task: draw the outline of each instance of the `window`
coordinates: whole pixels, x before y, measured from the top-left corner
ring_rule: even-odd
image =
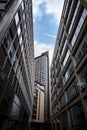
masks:
[[[10,31],[8,31],[5,35],[4,40],[4,44],[7,50],[8,50],[10,46],[12,41],[12,37]]]
[[[6,3],[2,2],[0,2],[0,10],[4,10],[5,8]]]
[[[64,51],[66,46],[67,40],[66,40],[63,47],[62,54],[63,56]]]
[[[24,29],[26,29],[26,22],[24,22]]]
[[[80,103],[76,105],[70,110],[71,114],[71,119],[72,123],[71,121],[72,125],[71,128],[73,125],[73,128],[71,129],[80,130],[84,129],[85,130],[86,128],[86,124],[84,114]]]
[[[25,22],[25,13],[23,13],[23,19]]]
[[[65,80],[64,82],[66,83],[66,82],[69,78],[73,71],[73,64],[71,63],[68,68],[67,71],[66,71],[64,76]]]
[[[76,29],[73,37],[71,43],[72,47],[73,47],[77,38],[81,28],[87,15],[87,10],[84,9],[84,10],[81,16]]]
[[[20,46],[22,42],[22,36],[20,36],[19,40]]]
[[[22,0],[22,10],[24,10],[24,2]]]
[[[19,22],[19,18],[18,11],[15,16],[15,22],[17,26]]]
[[[70,54],[70,51],[68,50],[65,57],[63,62],[63,66],[65,66],[66,63]]]
[[[82,58],[82,57],[87,50],[87,32],[83,38],[82,42],[80,43],[76,53],[75,53],[74,57],[76,65],[77,65]]]
[[[75,79],[70,85],[67,91],[67,100],[69,101],[78,94],[78,89],[76,85],[77,81]]]
[[[13,56],[15,52],[15,51],[13,44],[9,52],[9,57],[12,62],[13,60]]]
[[[19,25],[17,30],[18,36],[20,36],[21,30],[20,25]]]
[[[17,68],[17,62],[18,64],[16,54],[13,61],[13,66],[15,73]]]
[[[86,64],[79,73],[80,74],[78,74],[81,82],[86,83],[87,83],[87,64]]]
[[[74,13],[71,24],[69,29],[69,33],[70,33],[75,19],[78,9],[79,5],[80,5],[80,1],[78,1],[75,12]],[[73,4],[73,3],[72,2],[72,4]]]
[[[19,116],[20,110],[19,106],[14,102],[12,108],[11,116],[15,117],[16,118]]]

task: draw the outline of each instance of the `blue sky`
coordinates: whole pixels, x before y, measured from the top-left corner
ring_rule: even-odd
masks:
[[[34,45],[35,53],[35,57],[38,56],[42,53],[46,51],[49,51],[50,64],[51,63],[54,47],[56,39],[57,31],[58,31],[58,27],[61,15],[62,8],[63,6],[64,0],[33,0],[33,17],[34,33]]]

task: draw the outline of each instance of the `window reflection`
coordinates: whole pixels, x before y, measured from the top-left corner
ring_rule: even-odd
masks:
[[[72,46],[73,47],[77,38],[83,24],[87,15],[87,10],[84,9],[84,10],[81,16],[76,29],[73,37],[71,42]]]
[[[73,71],[73,64],[71,63],[68,68],[67,71],[66,71],[64,76],[65,82],[66,84],[66,82],[69,78]]]
[[[20,36],[19,40],[20,46],[22,43],[22,36]]]
[[[17,26],[19,22],[19,18],[18,11],[15,16],[15,21]]]
[[[66,63],[70,54],[70,53],[69,49],[66,54],[65,58],[63,62],[63,66],[65,66]]]
[[[24,10],[24,2],[22,0],[22,10]]]
[[[64,51],[66,46],[67,40],[66,40],[63,47],[62,54],[63,56]]]
[[[80,5],[80,1],[78,1],[75,12],[74,13],[72,21],[69,29],[69,34],[71,32],[72,26],[74,22],[78,9],[79,5]],[[72,4],[73,4],[73,3],[72,2]]]
[[[23,19],[25,22],[25,13],[23,13]]]
[[[21,30],[20,25],[19,25],[17,30],[18,36],[20,36]]]
[[[17,96],[15,95],[13,104],[11,114],[13,116],[16,118],[18,118],[20,111],[20,102]]]
[[[87,50],[87,33],[86,33],[81,43],[80,43],[76,53],[75,53],[74,57],[76,65],[78,64],[84,54]]]

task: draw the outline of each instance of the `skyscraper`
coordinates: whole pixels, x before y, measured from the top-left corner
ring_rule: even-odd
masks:
[[[8,130],[6,129],[13,130],[26,130],[29,124],[30,118],[31,118],[32,108],[32,88],[34,84],[34,54],[33,35],[33,30],[32,11],[32,0],[0,0],[0,129],[3,130]]]
[[[45,113],[44,116],[45,122],[49,122],[50,116],[50,104],[49,89],[49,59],[48,52],[45,52],[43,53],[39,56],[35,58],[35,82],[39,83],[40,85],[44,86],[45,93],[45,97],[44,101],[45,99],[44,103],[45,101],[44,106],[44,110],[45,108],[44,113]]]
[[[51,68],[51,109],[52,111],[51,118],[53,129],[54,130],[58,129],[59,130],[82,130],[82,129],[86,130],[87,128],[87,1],[85,0],[65,0],[63,8],[60,22],[56,41],[53,57]]]

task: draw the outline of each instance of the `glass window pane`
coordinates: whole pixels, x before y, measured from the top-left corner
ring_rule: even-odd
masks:
[[[7,50],[8,50],[10,46],[12,41],[12,37],[10,33],[11,32],[7,32],[5,35],[4,40],[4,44]]]
[[[23,19],[25,22],[25,13],[23,13]]]
[[[20,25],[19,25],[17,30],[18,34],[18,37],[20,35],[21,31]]]
[[[22,0],[22,10],[24,10],[24,2]]]
[[[78,94],[78,89],[76,84],[77,82],[75,79],[70,85],[67,91],[67,97],[68,101],[69,101]]]
[[[6,3],[0,2],[0,9],[2,10],[6,9],[5,8]]]
[[[87,83],[87,63],[84,67],[84,69],[83,67],[79,74],[80,81],[84,83]]]
[[[15,16],[15,20],[16,24],[17,25],[19,21],[19,18],[18,11]]]
[[[20,46],[22,42],[22,36],[20,36],[19,40]]]
[[[65,66],[66,63],[70,54],[70,53],[69,49],[66,54],[65,58],[63,62],[63,66]]]

